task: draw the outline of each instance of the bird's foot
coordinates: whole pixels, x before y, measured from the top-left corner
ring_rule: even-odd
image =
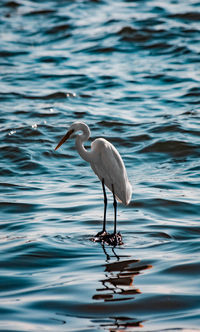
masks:
[[[122,245],[123,243],[122,239],[122,235],[119,232],[117,233],[110,234],[105,231],[104,231],[97,233],[97,234],[94,238],[90,239],[94,242],[102,242],[100,243],[105,244],[113,246]]]
[[[104,230],[102,230],[102,231],[97,233],[95,237],[103,237],[111,234],[109,234],[109,233]]]
[[[116,233],[110,234],[109,235],[105,240],[105,243],[109,245],[114,246],[114,247],[118,245],[122,245],[123,244],[122,235],[121,236],[120,232]]]
[[[111,235],[105,231],[100,231],[102,232],[98,232],[91,240],[94,242],[104,242],[104,238],[105,239]]]

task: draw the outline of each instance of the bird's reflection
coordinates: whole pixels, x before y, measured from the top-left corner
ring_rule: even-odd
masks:
[[[142,292],[134,286],[134,277],[140,275],[142,271],[143,271],[152,267],[152,265],[143,263],[139,260],[131,259],[131,256],[119,256],[116,252],[115,248],[112,248],[111,254],[108,253],[104,245],[101,245],[106,257],[105,272],[105,277],[101,281],[101,287],[97,288],[96,292],[93,296],[93,300],[108,302],[119,302],[132,300]],[[118,316],[120,317],[110,317],[108,324],[103,322],[102,327],[106,327],[111,329],[113,331],[128,330],[134,327],[143,327],[142,322],[136,319],[128,317]]]
[[[141,327],[143,327],[142,322],[140,321],[135,320],[131,318],[127,317],[123,316],[125,317],[114,317],[107,323],[103,323],[102,322],[101,327],[106,328],[106,330],[113,332],[120,332],[126,330],[132,331],[132,328]]]

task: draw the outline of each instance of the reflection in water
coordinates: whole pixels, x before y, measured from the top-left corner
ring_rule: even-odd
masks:
[[[140,321],[137,321],[131,318],[127,317],[113,317],[111,321],[107,323],[101,324],[101,328],[102,327],[109,329],[109,331],[116,332],[120,332],[124,330],[129,330],[135,327],[143,327],[143,326]]]
[[[102,287],[96,289],[97,293],[93,295],[93,300],[102,300],[106,302],[115,302],[133,300],[137,294],[142,292],[133,285],[134,277],[140,275],[141,271],[152,268],[152,265],[146,264],[142,264],[140,260],[130,259],[130,256],[126,256],[127,260],[124,256],[118,256],[113,247],[112,250],[113,255],[111,257],[106,250],[104,245],[101,245],[106,257],[105,272],[105,279],[100,280]],[[100,326],[109,328],[113,331],[118,331],[122,329],[125,330],[135,327],[143,327],[142,322],[130,317],[117,316],[115,317],[111,317],[109,322],[104,323]],[[116,260],[112,262],[109,261],[113,258]]]

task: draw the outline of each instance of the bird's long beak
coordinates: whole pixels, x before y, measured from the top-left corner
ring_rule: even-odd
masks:
[[[66,133],[67,134],[63,136],[63,137],[58,144],[55,149],[56,150],[69,138],[74,131],[72,128],[71,130],[70,130]]]

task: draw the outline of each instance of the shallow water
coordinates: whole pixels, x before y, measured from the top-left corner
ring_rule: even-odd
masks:
[[[200,1],[121,1],[76,1],[52,0],[34,1],[20,0],[14,1],[2,0],[0,4],[0,100],[1,204],[0,241],[1,248],[0,267],[0,331],[199,331],[200,301],[199,275],[200,271],[199,250],[200,144],[199,84],[200,78],[199,62],[200,52]],[[92,138],[85,146],[90,147],[91,140],[101,136],[113,143],[123,157],[133,189],[132,201],[127,208],[119,204],[118,213],[118,228],[123,235],[124,245],[114,248],[91,242],[90,238],[101,229],[103,214],[103,197],[100,184],[87,163],[82,160],[74,148],[74,140],[70,140],[56,152],[54,148],[71,123],[78,120],[86,122],[91,128]],[[112,195],[108,193],[108,230],[113,231]]]

